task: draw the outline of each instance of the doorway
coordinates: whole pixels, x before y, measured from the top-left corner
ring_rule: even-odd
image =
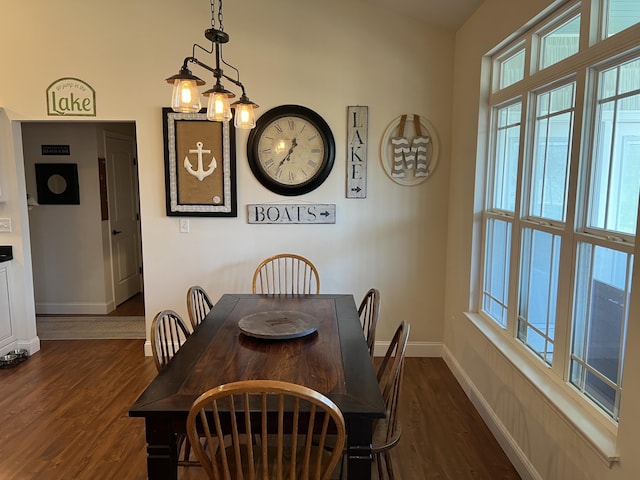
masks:
[[[22,122],[22,134],[27,195],[36,201],[29,209],[29,220],[36,315],[116,315],[124,309],[132,315],[144,315],[142,252],[140,226],[139,189],[135,126],[134,122]],[[73,165],[77,173],[78,201],[74,204],[58,202],[40,194],[47,186],[35,174],[36,164],[61,165]]]

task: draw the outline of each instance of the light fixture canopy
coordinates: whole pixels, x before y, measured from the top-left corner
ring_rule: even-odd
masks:
[[[194,113],[200,111],[201,105],[198,87],[206,84],[203,80],[192,74],[188,67],[191,62],[211,72],[216,80],[215,86],[202,93],[208,97],[207,110],[207,119],[213,121],[230,121],[233,116],[231,108],[235,109],[235,117],[234,124],[236,128],[245,129],[255,128],[255,115],[253,110],[259,106],[247,98],[244,85],[239,81],[239,70],[225,61],[222,55],[222,44],[229,42],[229,35],[225,32],[223,27],[222,0],[218,0],[217,26],[215,17],[216,5],[216,0],[210,0],[212,17],[211,23],[212,27],[206,30],[204,34],[207,39],[211,41],[211,50],[207,50],[198,44],[194,44],[192,50],[192,56],[185,58],[179,73],[166,79],[167,83],[173,84],[171,107],[174,111],[184,113]],[[209,54],[215,54],[215,67],[211,67],[196,58],[195,53],[196,47]],[[239,100],[232,104],[228,101],[236,96],[230,91],[225,89],[221,82],[224,78],[240,88],[242,92]],[[237,78],[230,77],[222,71],[221,63],[235,70]]]

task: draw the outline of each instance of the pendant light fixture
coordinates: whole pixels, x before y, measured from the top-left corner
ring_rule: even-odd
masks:
[[[211,28],[204,32],[205,37],[211,41],[211,49],[208,50],[197,44],[193,45],[192,56],[185,58],[179,73],[166,79],[167,83],[172,84],[173,88],[171,107],[174,111],[184,113],[195,113],[200,111],[201,105],[198,88],[206,82],[191,73],[188,67],[191,62],[211,72],[216,80],[215,86],[202,93],[208,97],[207,112],[207,119],[213,121],[230,121],[233,116],[235,128],[244,129],[250,129],[255,127],[255,118],[254,109],[259,107],[247,97],[244,86],[239,79],[239,70],[225,61],[222,55],[222,45],[229,41],[229,36],[224,30],[223,23],[222,0],[217,0],[217,25],[216,21],[216,0],[211,0]],[[209,54],[215,54],[215,67],[211,67],[197,59],[195,55],[196,47]],[[241,98],[230,105],[230,99],[235,97],[234,93],[225,89],[221,82],[222,78],[241,88]],[[224,74],[221,64],[233,69],[236,73],[236,79]],[[235,116],[231,113],[235,108]]]

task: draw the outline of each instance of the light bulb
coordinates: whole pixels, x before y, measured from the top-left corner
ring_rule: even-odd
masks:
[[[198,90],[196,81],[189,79],[175,79],[173,89],[171,107],[175,112],[186,113],[190,113],[199,112],[201,107],[199,91]]]
[[[235,106],[234,127],[241,129],[251,129],[255,127],[255,118],[253,106],[252,104],[244,103],[236,103]]]
[[[207,119],[211,121],[227,121],[231,120],[232,116],[231,108],[229,102],[229,98],[228,94],[222,93],[211,93],[209,96],[207,112]]]

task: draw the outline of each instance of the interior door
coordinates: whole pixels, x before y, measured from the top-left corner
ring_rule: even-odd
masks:
[[[108,195],[109,216],[111,233],[111,252],[115,302],[116,306],[142,291],[139,204],[135,140],[129,137],[107,132],[105,136],[105,143]]]

